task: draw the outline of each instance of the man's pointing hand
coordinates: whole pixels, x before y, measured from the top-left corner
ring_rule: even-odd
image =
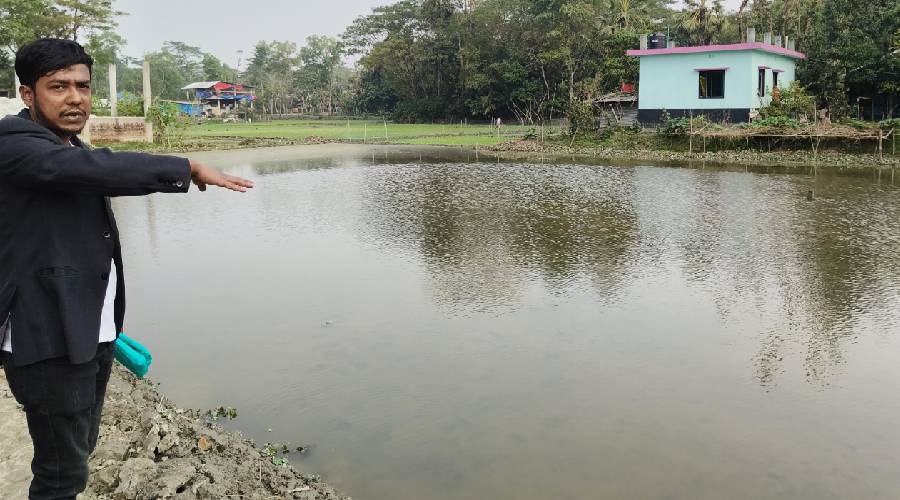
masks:
[[[203,165],[190,159],[191,177],[193,183],[198,186],[200,191],[205,191],[208,185],[223,187],[235,191],[244,192],[253,187],[253,182],[239,177],[229,175],[217,170]]]

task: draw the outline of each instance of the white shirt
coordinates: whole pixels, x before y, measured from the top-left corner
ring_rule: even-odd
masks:
[[[108,342],[116,341],[116,329],[114,313],[114,303],[116,295],[117,279],[117,273],[114,260],[112,261],[109,279],[101,312],[101,318],[99,336],[99,343]],[[12,353],[12,345],[11,340],[12,334],[10,320],[8,317],[0,327],[0,332],[4,337],[1,350]]]

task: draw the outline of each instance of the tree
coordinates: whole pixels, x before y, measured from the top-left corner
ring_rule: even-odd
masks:
[[[64,29],[65,19],[56,2],[48,0],[0,0],[0,44],[13,54],[22,45],[37,38],[61,35]]]
[[[726,21],[721,0],[700,0],[684,0],[685,7],[680,16],[679,23],[679,29],[686,40],[691,45],[708,45],[713,43],[724,30]]]
[[[304,103],[307,109],[331,114],[334,113],[337,96],[343,48],[341,42],[334,38],[323,36],[311,36],[306,39],[306,45],[300,48],[299,55],[300,66],[295,75],[295,82],[299,97]]]
[[[113,31],[116,26],[115,17],[124,14],[112,8],[112,0],[0,0],[0,49],[8,51],[7,56],[16,52],[20,46],[38,38],[47,37],[65,38],[82,42],[90,53],[94,54],[101,67],[116,59],[116,52],[125,41]],[[106,73],[104,67],[101,72],[104,79]]]
[[[202,79],[206,81],[229,81],[236,80],[236,72],[212,54],[207,53],[203,53],[200,66]]]
[[[271,42],[259,41],[255,47],[253,56],[244,74],[250,83],[257,86],[257,95],[263,106],[265,111],[272,113],[280,112],[285,114],[293,103],[294,95],[293,76],[298,64],[297,48],[295,43],[284,41],[275,41]]]
[[[865,9],[860,9],[850,0],[821,0],[815,13],[810,37],[806,45],[807,58],[799,68],[800,81],[815,94],[821,98],[835,116],[845,115],[848,110],[848,93],[852,88],[865,93],[900,93],[900,60],[891,50],[892,41],[900,26],[900,5],[894,0],[872,0]]]
[[[60,12],[62,25],[60,35],[75,41],[80,41],[79,35],[89,36],[96,33],[111,32],[117,25],[114,17],[125,14],[112,8],[112,0],[56,0],[57,8]]]

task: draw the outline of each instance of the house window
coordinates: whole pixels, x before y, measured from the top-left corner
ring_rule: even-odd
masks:
[[[773,89],[778,87],[778,77],[779,73],[774,71],[773,72]]]
[[[765,97],[765,78],[766,72],[765,68],[759,68],[758,73],[758,97]]]
[[[699,72],[699,98],[703,99],[708,98],[724,98],[724,80],[725,70],[704,70]]]

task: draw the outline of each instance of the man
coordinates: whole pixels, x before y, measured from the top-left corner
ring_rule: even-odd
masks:
[[[91,111],[91,58],[77,42],[43,38],[22,47],[16,55],[15,70],[21,82],[20,93],[27,108],[18,115],[0,119],[0,346],[0,357],[13,395],[23,405],[34,447],[29,499],[72,499],[85,488],[88,477],[88,457],[96,444],[103,401],[112,363],[112,344],[123,327],[125,304],[123,270],[119,236],[109,200],[110,196],[143,195],[155,192],[186,192],[193,181],[202,192],[209,184],[243,192],[253,184],[183,158],[88,149],[77,139]]]

